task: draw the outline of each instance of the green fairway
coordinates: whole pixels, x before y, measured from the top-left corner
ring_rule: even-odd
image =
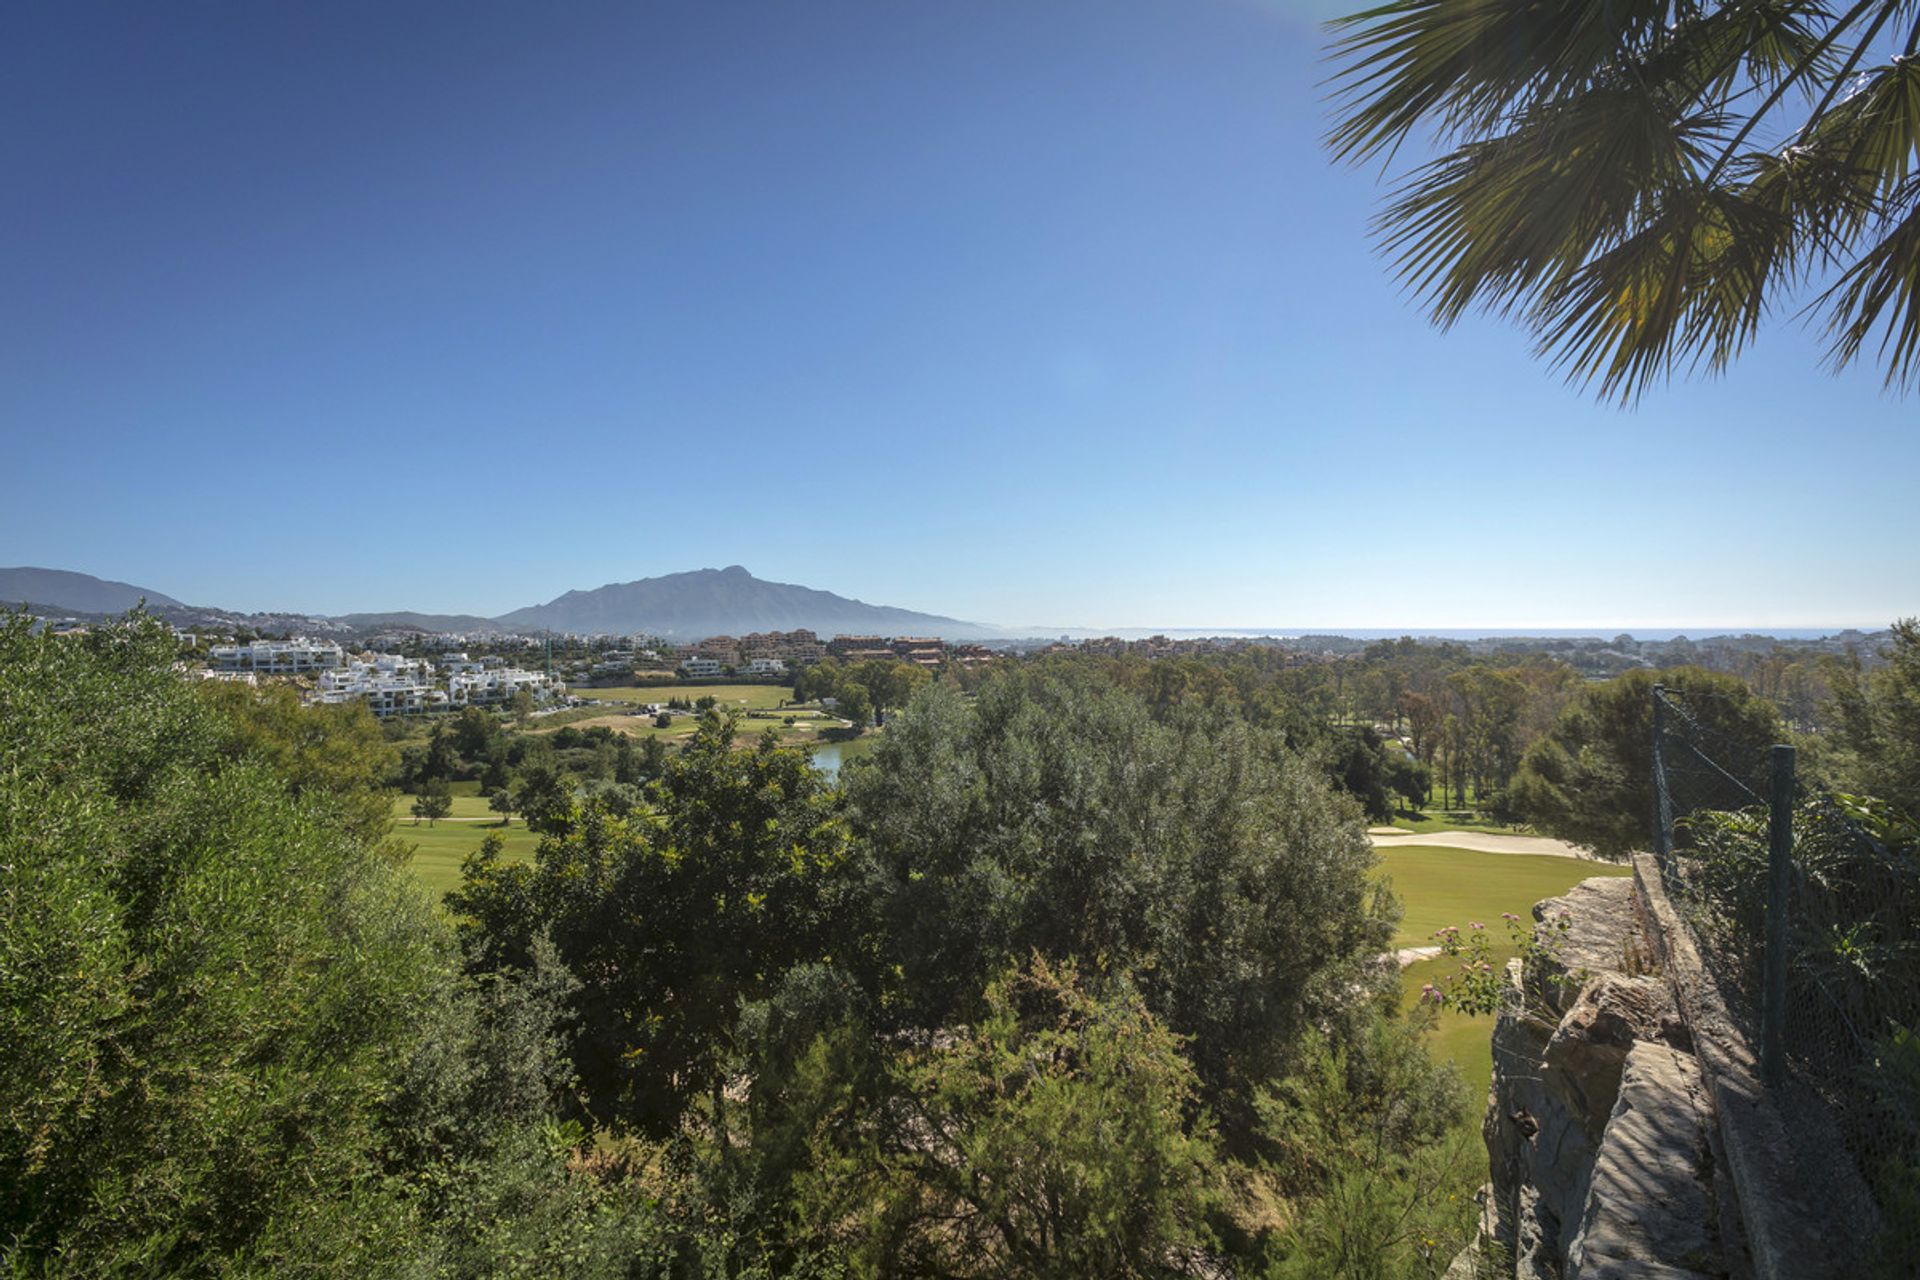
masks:
[[[402,841],[417,846],[408,868],[421,884],[437,896],[459,886],[461,865],[466,856],[476,850],[489,834],[499,834],[506,842],[506,857],[517,860],[530,859],[540,838],[516,819],[510,827],[502,828],[496,823],[462,823],[442,821],[432,828],[423,822],[417,827],[405,822],[397,827],[395,834]]]
[[[1449,924],[1465,928],[1470,919],[1500,927],[1503,911],[1525,916],[1535,902],[1564,893],[1573,884],[1590,877],[1631,874],[1624,865],[1546,856],[1488,853],[1421,845],[1379,849],[1380,874],[1388,878],[1405,911],[1394,945],[1400,947],[1431,945],[1434,931]]]
[[[1417,834],[1427,834],[1444,831],[1475,831],[1496,834],[1517,834],[1531,829],[1522,827],[1506,826],[1486,821],[1476,810],[1443,810],[1431,807],[1424,812],[1412,813],[1403,810],[1396,813],[1390,825]]]
[[[1458,1067],[1469,1088],[1469,1104],[1475,1117],[1479,1115],[1491,1077],[1491,1039],[1494,1019],[1490,1016],[1470,1016],[1450,1011],[1442,1011],[1427,1042],[1430,1053],[1436,1060],[1451,1061]],[[1422,985],[1429,983],[1440,983],[1457,968],[1458,961],[1442,956],[1407,966],[1402,975],[1403,1008],[1411,1009],[1418,1004]],[[1495,947],[1492,961],[1501,967],[1518,953],[1511,947]]]
[[[575,709],[547,719],[534,732],[550,732],[569,722],[579,728],[603,727],[630,737],[656,737],[673,744],[691,736],[698,728],[700,713],[674,709],[669,727],[658,730],[649,716],[630,714],[634,704],[665,703],[670,697],[691,701],[713,696],[718,711],[739,713],[738,742],[744,747],[769,729],[787,746],[819,742],[820,731],[844,725],[844,721],[820,711],[816,706],[784,707],[780,704],[791,697],[791,688],[779,685],[737,684],[729,685],[599,688],[573,691],[595,706]]]
[[[471,819],[497,824],[501,816],[488,808],[488,801],[477,794],[478,782],[452,782],[453,792],[449,817],[437,820],[441,823],[452,821],[459,825],[471,825]],[[410,830],[414,823],[412,807],[419,797],[402,793],[395,797],[393,806],[395,822]],[[427,830],[426,820],[421,819],[419,825],[422,830]]]
[[[1389,879],[1405,913],[1394,941],[1395,948],[1433,945],[1432,933],[1449,924],[1465,929],[1470,921],[1484,922],[1496,943],[1493,960],[1501,965],[1518,953],[1504,944],[1508,936],[1502,913],[1511,912],[1528,921],[1535,902],[1560,895],[1587,877],[1630,875],[1628,866],[1556,857],[1486,853],[1434,846],[1409,846],[1380,850],[1380,875]],[[1437,1058],[1454,1060],[1465,1075],[1477,1107],[1490,1079],[1492,1018],[1442,1012],[1429,1047]],[[1457,968],[1459,961],[1442,956],[1413,963],[1402,972],[1403,1000],[1411,1008],[1423,984],[1438,983]]]
[[[478,848],[488,834],[499,834],[504,838],[508,857],[517,859],[530,858],[539,839],[517,816],[507,827],[501,827],[499,815],[488,808],[488,801],[477,794],[477,781],[454,782],[451,815],[432,824],[412,819],[411,808],[417,797],[401,793],[394,797],[395,836],[417,847],[409,869],[423,885],[439,896],[458,885],[463,858]]]
[[[585,700],[625,703],[666,703],[670,698],[694,703],[704,697],[714,697],[720,707],[741,710],[776,710],[793,697],[792,685],[750,684],[729,685],[659,685],[569,689],[570,693]]]

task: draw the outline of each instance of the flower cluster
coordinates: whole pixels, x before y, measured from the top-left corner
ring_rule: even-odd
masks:
[[[1470,920],[1464,933],[1458,926],[1444,926],[1432,935],[1442,954],[1460,960],[1457,970],[1440,983],[1424,983],[1419,996],[1421,1003],[1474,1015],[1498,1012],[1511,991],[1501,966],[1495,965],[1493,944],[1485,923]],[[1514,912],[1502,912],[1512,946],[1519,952],[1524,964],[1530,967],[1539,959],[1557,957],[1571,921],[1571,913],[1561,909],[1536,927]]]

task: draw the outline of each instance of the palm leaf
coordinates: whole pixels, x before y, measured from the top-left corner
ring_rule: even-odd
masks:
[[[1830,355],[1836,366],[1844,366],[1857,359],[1876,330],[1884,329],[1876,351],[1886,369],[1887,386],[1910,388],[1920,376],[1920,181],[1910,181],[1894,204],[1903,212],[1888,219],[1888,229],[1821,299],[1833,310],[1829,330],[1835,336]]]
[[[1846,262],[1840,281],[1821,300],[1831,308],[1836,363],[1853,361],[1877,331],[1890,382],[1907,383],[1920,369],[1913,290],[1920,244],[1911,207],[1920,160],[1920,5],[1913,0],[1848,0],[1838,11],[1814,0],[1397,0],[1335,23],[1337,121],[1327,140],[1335,154],[1354,161],[1389,153],[1417,129],[1446,142],[1448,150],[1397,187],[1378,225],[1398,276],[1444,326],[1474,306],[1524,319],[1553,363],[1630,401],[1679,362],[1718,370],[1747,346],[1775,302],[1823,267]],[[1909,26],[1906,54],[1858,73],[1857,68]]]

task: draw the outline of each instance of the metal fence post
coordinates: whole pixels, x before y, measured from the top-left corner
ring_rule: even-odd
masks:
[[[1792,820],[1795,785],[1795,747],[1777,744],[1771,748],[1770,826],[1769,831],[1769,871],[1761,1019],[1761,1075],[1767,1085],[1780,1085],[1783,1075],[1783,1040],[1786,990],[1793,835]]]
[[[1671,852],[1671,825],[1667,786],[1664,739],[1665,735],[1665,686],[1657,682],[1653,687],[1652,715],[1652,818],[1654,829],[1654,850],[1660,862],[1662,873],[1666,874]]]

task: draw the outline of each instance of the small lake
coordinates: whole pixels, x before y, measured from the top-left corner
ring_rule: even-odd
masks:
[[[811,753],[814,766],[830,778],[837,780],[843,760],[843,743],[830,742],[816,745]]]
[[[838,779],[842,765],[847,761],[866,755],[872,748],[874,738],[870,735],[848,741],[834,741],[819,743],[812,748],[812,760],[815,767],[832,779]]]

